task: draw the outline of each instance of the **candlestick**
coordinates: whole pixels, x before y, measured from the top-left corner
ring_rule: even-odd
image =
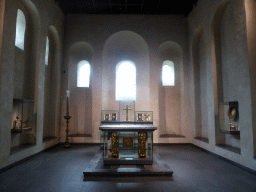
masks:
[[[71,116],[69,116],[69,102],[70,92],[68,89],[66,92],[67,99],[66,97],[66,116],[64,116],[64,119],[66,119],[66,126],[67,124],[66,128],[65,132],[66,130],[66,136],[65,147],[67,148],[71,147],[70,143],[69,142],[68,134],[69,130],[68,123],[69,125],[69,119],[71,119]]]

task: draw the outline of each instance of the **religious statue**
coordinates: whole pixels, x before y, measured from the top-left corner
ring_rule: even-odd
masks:
[[[117,117],[116,119],[116,113],[112,113],[112,119],[111,117],[112,121],[116,121]]]
[[[18,129],[19,128],[18,125],[17,125],[20,118],[20,117],[21,116],[17,115],[15,120],[14,121],[13,125],[13,129]]]

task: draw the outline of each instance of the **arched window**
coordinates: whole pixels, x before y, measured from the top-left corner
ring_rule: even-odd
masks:
[[[88,61],[82,60],[84,61],[80,61],[77,66],[77,87],[89,87],[90,77],[90,65]]]
[[[48,65],[49,55],[49,39],[47,35],[46,40],[46,46],[45,59],[45,65]]]
[[[123,61],[119,63],[116,68],[116,100],[136,100],[136,68],[134,63],[130,61]]]
[[[175,78],[174,63],[171,61],[167,60],[163,62],[162,73],[162,82],[163,86],[174,86],[175,84]]]
[[[24,50],[25,35],[26,25],[26,21],[24,13],[19,9],[18,8],[17,14],[16,27],[16,31],[15,46],[16,46],[21,49]]]

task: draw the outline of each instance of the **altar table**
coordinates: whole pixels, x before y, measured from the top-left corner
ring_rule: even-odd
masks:
[[[137,164],[135,165],[142,164],[153,164],[153,131],[157,130],[157,127],[150,125],[129,125],[102,125],[98,128],[104,133],[102,134],[103,140],[103,160],[104,164]]]

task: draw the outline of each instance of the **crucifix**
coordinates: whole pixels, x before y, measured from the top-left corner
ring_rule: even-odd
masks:
[[[127,104],[125,109],[122,110],[126,110],[126,121],[128,121],[128,110],[131,110]]]

